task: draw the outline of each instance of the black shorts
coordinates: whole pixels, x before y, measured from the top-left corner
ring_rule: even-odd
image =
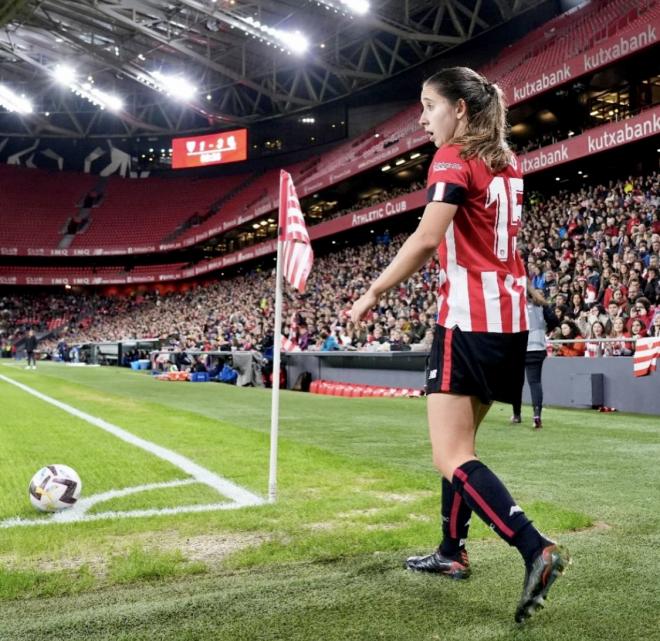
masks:
[[[427,367],[426,388],[427,394],[445,392],[478,397],[482,403],[489,404],[493,401],[512,403],[519,400],[524,382],[528,332],[508,333],[474,332],[464,332],[457,327],[451,329],[436,325],[432,347]]]

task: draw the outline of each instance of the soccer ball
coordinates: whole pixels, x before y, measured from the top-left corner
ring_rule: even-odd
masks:
[[[33,476],[29,486],[29,497],[32,504],[37,510],[44,512],[56,512],[72,507],[77,501],[81,494],[82,484],[79,475],[69,466],[57,464],[43,467]]]

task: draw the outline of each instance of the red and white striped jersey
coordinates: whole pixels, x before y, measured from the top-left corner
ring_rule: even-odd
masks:
[[[504,333],[513,333],[528,330],[526,301],[526,276],[523,262],[516,248],[516,237],[521,225],[523,190],[523,178],[516,159],[501,172],[493,175],[480,158],[462,159],[458,145],[446,145],[437,150],[428,174],[428,201],[445,202],[458,205],[457,211],[438,250],[441,271],[438,295],[438,324],[450,328],[457,326],[464,331]]]

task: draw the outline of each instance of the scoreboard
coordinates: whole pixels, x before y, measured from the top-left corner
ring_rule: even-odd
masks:
[[[199,167],[247,160],[247,129],[239,129],[201,136],[176,138],[172,140],[172,169]]]

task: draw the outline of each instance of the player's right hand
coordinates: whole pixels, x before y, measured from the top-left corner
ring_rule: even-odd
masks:
[[[358,299],[353,305],[350,314],[351,321],[354,323],[358,323],[361,318],[372,308],[376,306],[378,299],[376,295],[369,289],[365,294]]]

